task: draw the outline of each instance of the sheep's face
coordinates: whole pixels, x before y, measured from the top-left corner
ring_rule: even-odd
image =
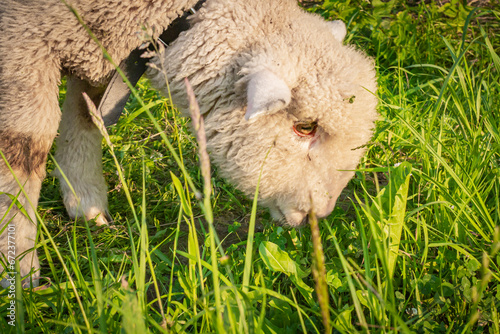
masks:
[[[223,174],[249,195],[255,192],[262,168],[259,196],[260,203],[270,208],[273,217],[295,227],[302,224],[311,208],[320,217],[327,216],[333,209],[339,195],[351,177],[364,151],[361,147],[370,139],[376,114],[375,80],[372,62],[357,51],[334,40],[329,30],[324,37],[307,48],[309,54],[290,59],[284,64],[282,54],[284,48],[274,48],[271,36],[265,45],[256,46],[242,61],[244,65],[238,72],[244,77],[238,82],[234,100],[245,100],[246,104],[231,108],[214,110],[205,117],[209,150],[214,161]]]

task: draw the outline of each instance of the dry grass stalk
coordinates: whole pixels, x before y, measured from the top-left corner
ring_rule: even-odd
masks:
[[[326,281],[326,273],[324,255],[320,235],[317,217],[316,217],[312,203],[312,196],[311,198],[311,209],[309,213],[309,223],[311,228],[313,245],[314,250],[312,272],[316,284],[315,287],[321,312],[323,324],[325,329],[325,333],[331,333],[330,321],[328,288]]]
[[[84,92],[82,94],[84,99],[86,103],[93,122],[99,130],[105,139],[109,147],[112,148],[112,144],[108,133],[107,132],[104,122],[100,113],[98,112],[96,107],[94,103],[90,97]]]
[[[207,145],[204,125],[203,118],[200,113],[199,105],[198,104],[193,90],[187,78],[185,78],[185,83],[188,96],[189,100],[189,106],[190,114],[192,121],[194,132],[195,132],[199,148],[199,153],[201,169],[202,175],[204,179],[204,193],[206,198],[210,197],[211,189],[211,173],[209,156],[207,152]]]

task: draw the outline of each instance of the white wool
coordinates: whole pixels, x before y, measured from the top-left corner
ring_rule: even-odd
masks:
[[[219,166],[219,170],[239,188],[249,195],[253,194],[257,185],[260,168],[264,162],[260,191],[260,203],[271,208],[272,214],[293,226],[298,226],[311,208],[311,196],[315,211],[322,217],[330,213],[339,194],[353,174],[352,170],[356,168],[365,149],[355,149],[365,144],[370,139],[376,116],[376,86],[373,62],[360,52],[349,46],[342,45],[341,41],[345,35],[345,24],[338,22],[326,22],[318,16],[304,12],[291,0],[259,0],[240,2],[228,0],[209,1],[193,18],[191,29],[180,36],[154,63],[159,67],[161,62],[166,66],[162,72],[152,70],[148,73],[154,85],[167,94],[164,72],[170,80],[169,87],[174,101],[185,114],[188,108],[183,80],[186,76],[193,86],[202,112],[205,116],[209,150],[213,161]],[[317,121],[318,129],[314,138],[300,137],[292,130],[297,121]],[[269,149],[270,155],[264,160]]]
[[[344,23],[329,23],[300,9],[294,0],[208,0],[191,19],[191,28],[180,35],[154,62],[158,68],[163,62],[174,102],[187,114],[188,107],[183,78],[189,78],[205,118],[206,131],[211,158],[224,176],[250,196],[256,190],[260,168],[264,165],[259,197],[261,204],[269,207],[273,216],[292,226],[299,226],[311,208],[321,217],[330,213],[338,196],[351,177],[364,151],[361,147],[370,139],[376,114],[376,83],[373,62],[354,48],[341,44],[346,32]],[[1,0],[0,8],[0,147],[25,192],[21,192],[18,184],[4,162],[0,158],[0,191],[15,195],[27,214],[12,205],[10,197],[0,194],[0,230],[9,222],[15,226],[18,252],[27,254],[20,261],[21,275],[38,276],[29,272],[39,268],[38,257],[33,249],[37,230],[35,214],[47,156],[60,124],[56,155],[61,171],[55,171],[62,184],[64,202],[71,217],[97,218],[99,224],[107,224],[106,186],[102,174],[101,135],[90,119],[82,92],[98,104],[114,67],[104,56],[100,47],[61,0],[41,0],[33,1]],[[197,0],[68,0],[117,64],[145,41],[139,37],[149,35],[154,40],[171,21],[195,4]],[[58,103],[58,87],[62,71],[68,75],[68,89],[62,119]],[[150,69],[149,74],[154,85],[167,94],[164,73]],[[0,254],[7,254],[7,233],[0,234]],[[299,126],[318,128],[308,136]]]

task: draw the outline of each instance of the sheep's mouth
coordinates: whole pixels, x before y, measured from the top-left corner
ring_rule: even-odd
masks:
[[[292,227],[297,228],[302,228],[307,225],[308,225],[309,221],[309,214],[307,214],[303,219],[297,226],[296,224]]]
[[[294,228],[301,228],[308,224],[309,220],[309,215],[302,211],[296,210],[292,210],[286,214],[283,209],[282,209],[277,205],[273,204],[269,204],[265,206],[267,206],[273,219],[280,225],[287,227]]]
[[[278,223],[284,226],[294,228],[302,228],[308,224],[309,222],[309,214],[308,214],[299,222],[298,222],[292,218],[286,215],[278,208],[278,210],[280,214],[280,218],[276,220],[279,222]]]
[[[286,218],[286,216],[283,216],[283,221],[279,223],[287,227],[298,229],[301,229],[305,227],[309,222],[308,214],[302,221],[298,223],[294,221],[291,221]]]

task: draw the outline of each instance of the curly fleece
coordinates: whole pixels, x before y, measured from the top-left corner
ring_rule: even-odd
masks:
[[[269,207],[274,216],[294,226],[301,224],[312,204],[319,216],[325,216],[331,212],[338,196],[352,175],[365,149],[360,148],[370,139],[376,114],[376,83],[373,62],[360,52],[334,38],[331,25],[317,16],[304,12],[291,0],[264,0],[244,1],[219,0],[210,2],[192,18],[192,27],[178,38],[155,63],[156,67],[164,67],[164,71],[149,73],[155,86],[166,92],[164,72],[169,80],[169,86],[173,99],[185,113],[188,109],[183,80],[187,76],[193,86],[205,118],[209,148],[212,158],[224,175],[249,195],[255,192],[261,167],[264,166],[260,190],[260,202]],[[291,103],[274,113],[246,121],[244,117],[248,103],[247,84],[254,74],[264,70],[270,72],[284,81],[291,91]],[[316,120],[319,128],[314,138],[298,137],[293,130],[294,122]]]
[[[61,178],[65,205],[72,217],[84,215],[88,218],[97,217],[98,222],[106,223],[104,216],[106,208],[106,186],[102,177],[100,135],[93,124],[89,123],[88,112],[82,99],[82,92],[91,93],[98,104],[104,86],[114,68],[104,57],[99,45],[94,42],[67,5],[60,0],[0,0],[0,148],[8,164],[0,156],[0,231],[0,258],[7,260],[9,236],[5,227],[7,223],[15,230],[16,255],[20,258],[21,275],[27,276],[32,268],[36,271],[39,267],[37,253],[33,249],[37,231],[35,213],[42,181],[45,175],[45,163],[49,149],[56,135],[61,119],[58,97],[61,73],[68,74],[68,88],[56,156],[60,166],[70,181],[75,191]],[[106,0],[66,0],[68,4],[79,14],[87,26],[101,42],[116,63],[120,63],[134,49],[144,43],[143,35],[158,36],[172,21],[198,0]],[[13,194],[26,211],[11,206],[11,197],[1,193]],[[4,278],[1,286],[9,285]],[[23,184],[24,192],[20,190],[19,184]]]

